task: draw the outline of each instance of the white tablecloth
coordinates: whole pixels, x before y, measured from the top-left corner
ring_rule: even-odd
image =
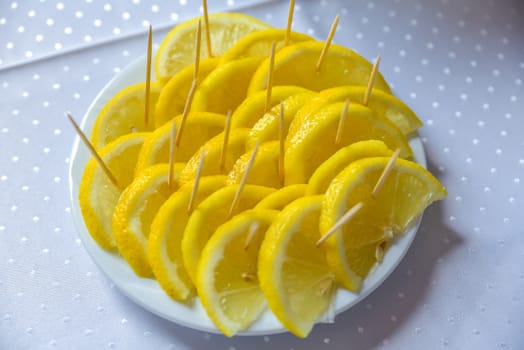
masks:
[[[294,29],[325,39],[334,15],[342,15],[335,41],[352,48],[372,60],[379,52],[382,56],[381,70],[399,96],[416,111],[425,124],[420,132],[425,145],[430,169],[448,188],[449,197],[426,211],[420,231],[406,257],[382,286],[356,306],[338,316],[335,323],[318,325],[305,341],[288,334],[231,338],[191,330],[164,320],[140,308],[117,291],[89,258],[73,226],[68,191],[68,159],[75,136],[63,113],[69,110],[79,121],[98,91],[129,62],[145,52],[146,25],[153,23],[155,43],[159,43],[172,24],[198,14],[198,1],[37,1],[2,1],[0,7],[0,349],[143,349],[369,349],[524,349],[524,189],[524,21],[524,6],[521,0],[353,1],[309,0],[297,1]],[[286,25],[287,1],[210,1],[211,11],[236,10],[249,13],[280,27]]]

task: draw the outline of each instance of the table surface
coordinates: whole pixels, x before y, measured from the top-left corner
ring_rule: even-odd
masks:
[[[79,120],[102,87],[127,64],[145,52],[146,27],[152,22],[156,46],[174,23],[197,15],[200,1],[44,1],[4,1],[0,3],[0,323],[0,349],[104,349],[268,349],[409,349],[524,349],[524,223],[522,211],[524,204],[524,84],[524,2],[517,0],[364,1],[298,0],[293,28],[324,39],[336,14],[342,17],[334,41],[352,48],[369,59],[382,54],[381,71],[399,96],[409,104],[426,125],[419,131],[425,146],[430,170],[443,182],[450,196],[426,210],[419,233],[406,257],[382,286],[354,307],[338,316],[334,324],[319,324],[305,341],[288,334],[229,338],[188,329],[162,319],[142,309],[122,295],[93,263],[82,245],[73,225],[68,188],[68,161],[75,134],[63,114],[68,110]],[[247,12],[280,27],[286,25],[287,1],[241,0],[220,0],[210,3],[211,12],[229,10]]]

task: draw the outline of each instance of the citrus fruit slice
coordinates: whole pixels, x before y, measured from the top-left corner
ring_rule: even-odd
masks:
[[[307,185],[305,184],[296,184],[294,185],[286,186],[279,189],[266,197],[259,202],[255,207],[255,209],[266,209],[281,210],[290,203],[297,199],[305,196]]]
[[[371,157],[385,157],[393,155],[393,151],[388,148],[384,142],[377,140],[367,140],[354,143],[340,149],[321,164],[314,172],[309,180],[306,192],[307,195],[324,194],[335,176],[343,170],[352,162],[362,158]]]
[[[202,154],[206,152],[205,161],[202,170],[201,176],[206,176],[224,174],[228,174],[231,170],[236,161],[245,151],[245,144],[249,130],[245,128],[238,128],[231,131],[229,138],[224,160],[224,166],[221,168],[221,157],[224,140],[224,133],[219,134],[207,142],[188,160],[185,168],[181,171],[180,178],[180,183],[183,184],[193,180],[196,176]]]
[[[176,300],[186,300],[196,294],[195,288],[184,266],[181,247],[182,236],[189,218],[188,206],[194,183],[191,182],[179,188],[159,209],[151,225],[151,229],[148,241],[148,257],[153,272],[160,285],[169,296]],[[201,177],[193,204],[197,205],[211,194],[225,185],[226,176]]]
[[[271,141],[260,145],[250,172],[245,183],[275,188],[279,188],[283,185],[280,180],[278,167],[279,159],[279,141]],[[252,151],[248,151],[238,158],[228,175],[228,184],[239,184],[247,168],[248,164],[253,152]]]
[[[389,161],[390,157],[373,157],[355,161],[336,176],[327,190],[323,204],[319,230],[324,234],[351,208],[358,203],[362,203],[361,209],[344,225],[323,243],[329,265],[336,276],[338,282],[345,288],[355,291],[359,289],[363,279],[373,264],[378,260],[389,243],[406,230],[421,214],[425,208],[433,202],[442,199],[446,196],[446,190],[433,175],[417,163],[397,158],[379,193],[372,197],[373,189]]]
[[[100,167],[93,157],[88,161],[83,174],[79,189],[79,203],[86,227],[93,238],[102,248],[107,249],[116,247],[115,241],[111,226],[112,215],[117,202],[122,192],[122,189],[132,182],[133,178],[133,171],[139,151],[148,133],[134,133],[120,137],[114,141],[108,144],[99,151],[99,155],[117,180],[119,187],[115,186]]]
[[[315,91],[319,91],[337,86],[352,85],[360,85],[367,86],[372,67],[370,62],[355,52],[347,48],[333,44],[329,47],[319,71],[316,70],[316,65],[324,46],[324,42],[306,41],[285,47],[275,54],[273,77],[273,85],[297,85]],[[269,68],[269,59],[265,59],[254,74],[248,90],[248,96],[267,88],[267,76]],[[390,88],[379,72],[375,82],[375,88],[390,93]]]
[[[176,180],[179,172],[183,164],[176,163],[174,169],[174,184],[169,188],[168,183],[169,164],[157,164],[143,170],[122,193],[117,203],[113,214],[112,227],[117,245],[120,253],[138,276],[149,277],[153,276],[147,255],[147,243],[151,224],[159,208],[178,187]]]
[[[279,134],[280,104],[277,104],[261,117],[252,127],[247,140],[246,149],[249,150],[253,148],[257,143],[262,143],[273,140],[279,140]],[[307,91],[295,94],[288,97],[283,100],[284,118],[284,123],[283,138],[287,137],[287,131],[298,110],[299,110],[313,98],[316,94],[310,91]],[[276,91],[279,87],[275,87]],[[254,95],[252,96],[257,96],[258,93]]]
[[[186,121],[186,126],[180,140],[180,144],[175,150],[175,158],[176,162],[187,162],[201,146],[224,129],[225,120],[225,116],[219,114],[203,112],[189,114]],[[136,166],[136,174],[155,163],[169,163],[170,141],[172,132],[173,122],[179,127],[182,116],[177,116],[174,120],[155,130],[145,141],[138,158]]]
[[[173,76],[182,69],[194,63],[195,39],[196,29],[199,21],[202,21],[202,33],[205,33],[205,22],[202,17],[197,17],[179,24],[172,29],[163,39],[157,52],[155,58],[154,67],[156,76],[159,81],[164,84]],[[260,30],[270,28],[270,25],[250,16],[239,13],[213,13],[209,15],[209,26],[212,49],[212,56],[220,56],[239,39],[249,33]],[[207,51],[207,45],[202,44],[202,58],[210,57]]]
[[[264,296],[258,282],[257,265],[259,249],[266,230],[278,213],[278,211],[268,210],[249,210],[239,214],[220,226],[204,247],[198,267],[197,284],[200,300],[208,315],[219,330],[227,336],[232,336],[236,333],[246,329],[256,320],[267,307]]]
[[[232,128],[245,127],[252,127],[257,121],[257,120],[263,116],[265,112],[266,96],[266,90],[260,91],[253,95],[246,98],[238,107],[234,112],[231,118],[231,122]],[[273,88],[272,88],[270,101],[271,107],[279,104],[283,100],[290,96],[294,95],[298,93],[308,92],[308,90],[306,89],[294,86],[278,86]]]
[[[183,113],[190,89],[192,84],[194,72],[194,63],[182,70],[171,78],[163,88],[158,98],[156,105],[154,119],[156,129],[175,117]],[[198,73],[198,81],[200,82],[218,65],[218,58],[209,58],[200,61]]]
[[[277,51],[284,47],[284,42],[286,33],[286,29],[268,29],[250,33],[240,39],[222,55],[220,62],[222,64],[230,61],[247,57],[268,57],[273,42],[275,42]],[[304,41],[314,40],[313,38],[305,34],[291,31],[288,45]]]
[[[189,274],[193,282],[196,282],[198,263],[200,259],[202,251],[209,239],[214,233],[219,226],[227,221],[233,216],[245,210],[253,208],[259,201],[274,191],[274,189],[253,185],[246,185],[240,195],[238,204],[231,215],[229,213],[231,205],[239,185],[229,185],[213,193],[196,207],[189,219],[185,229],[182,241],[182,251],[184,263]]]
[[[161,86],[153,82],[150,86],[150,102],[149,113],[150,119],[148,125],[145,125],[145,82],[130,86],[120,91],[109,100],[104,106],[97,117],[91,133],[91,141],[93,145],[97,150],[119,137],[130,133],[134,131],[150,131],[154,129],[153,123],[155,106],[161,91]]]
[[[205,111],[226,114],[230,111],[234,111],[242,102],[246,96],[246,91],[254,71],[256,70],[263,58],[259,57],[251,57],[232,61],[216,68],[199,84],[195,92],[191,107],[191,111]]]
[[[354,142],[371,139],[380,139],[391,149],[401,148],[400,155],[405,158],[412,156],[412,152],[404,135],[388,120],[376,115],[369,108],[355,104],[350,104],[347,113],[339,144],[335,142],[341,114],[344,108],[344,103],[335,103],[325,107],[317,112],[314,120],[308,121],[300,126],[294,135],[289,134],[286,141],[285,164],[285,178],[286,184],[299,183],[306,183],[317,167],[339,149]]]
[[[272,311],[285,327],[294,334],[300,337],[307,337],[315,322],[328,310],[334,295],[334,276],[329,270],[323,250],[316,247],[315,243],[320,238],[318,225],[322,201],[324,196],[311,196],[298,199],[285,207],[280,213],[268,230],[260,249],[258,265],[258,276],[261,288]]]

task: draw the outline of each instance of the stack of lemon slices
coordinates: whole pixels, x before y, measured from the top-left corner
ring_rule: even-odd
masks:
[[[388,249],[416,220],[429,204],[446,196],[446,191],[434,176],[412,160],[413,154],[408,141],[422,124],[409,107],[393,95],[386,81],[378,73],[371,95],[365,96],[373,65],[351,49],[332,44],[323,57],[322,65],[316,64],[326,45],[304,34],[274,28],[256,19],[242,14],[222,13],[209,15],[210,46],[203,46],[199,64],[195,70],[194,55],[198,18],[179,24],[164,39],[155,57],[154,69],[157,81],[150,84],[150,122],[144,121],[144,84],[131,86],[114,96],[99,114],[91,135],[92,143],[116,179],[110,179],[93,159],[88,162],[81,182],[79,200],[85,223],[93,238],[103,249],[118,251],[139,277],[154,278],[174,301],[186,302],[197,296],[217,328],[228,336],[247,329],[268,307],[289,331],[300,337],[306,337],[314,325],[328,310],[338,287],[358,293],[363,281],[376,264],[380,264]],[[188,106],[184,129],[175,147],[171,139],[183,121],[181,115]],[[190,105],[186,103],[195,77],[196,86]],[[169,157],[174,146],[174,161]],[[275,55],[269,57],[273,44]]]

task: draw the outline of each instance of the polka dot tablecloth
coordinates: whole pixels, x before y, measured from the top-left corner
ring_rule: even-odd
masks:
[[[146,25],[153,23],[156,46],[174,23],[198,14],[199,1],[37,1],[2,1],[0,5],[0,295],[0,349],[145,349],[373,349],[524,349],[524,102],[524,3],[519,0],[432,0],[351,1],[297,0],[294,29],[325,39],[333,18],[339,13],[341,18],[335,41],[354,49],[370,59],[382,54],[381,70],[399,96],[409,104],[426,125],[419,131],[425,146],[430,169],[448,188],[449,198],[427,209],[416,240],[399,266],[378,289],[353,308],[339,315],[334,324],[318,324],[307,340],[301,340],[289,334],[232,338],[191,330],[164,320],[142,309],[122,295],[101,272],[87,254],[74,228],[68,193],[68,161],[75,134],[63,114],[68,110],[79,120],[102,87],[127,64],[145,52]],[[211,11],[235,10],[254,15],[276,26],[286,25],[287,1],[210,0]]]

